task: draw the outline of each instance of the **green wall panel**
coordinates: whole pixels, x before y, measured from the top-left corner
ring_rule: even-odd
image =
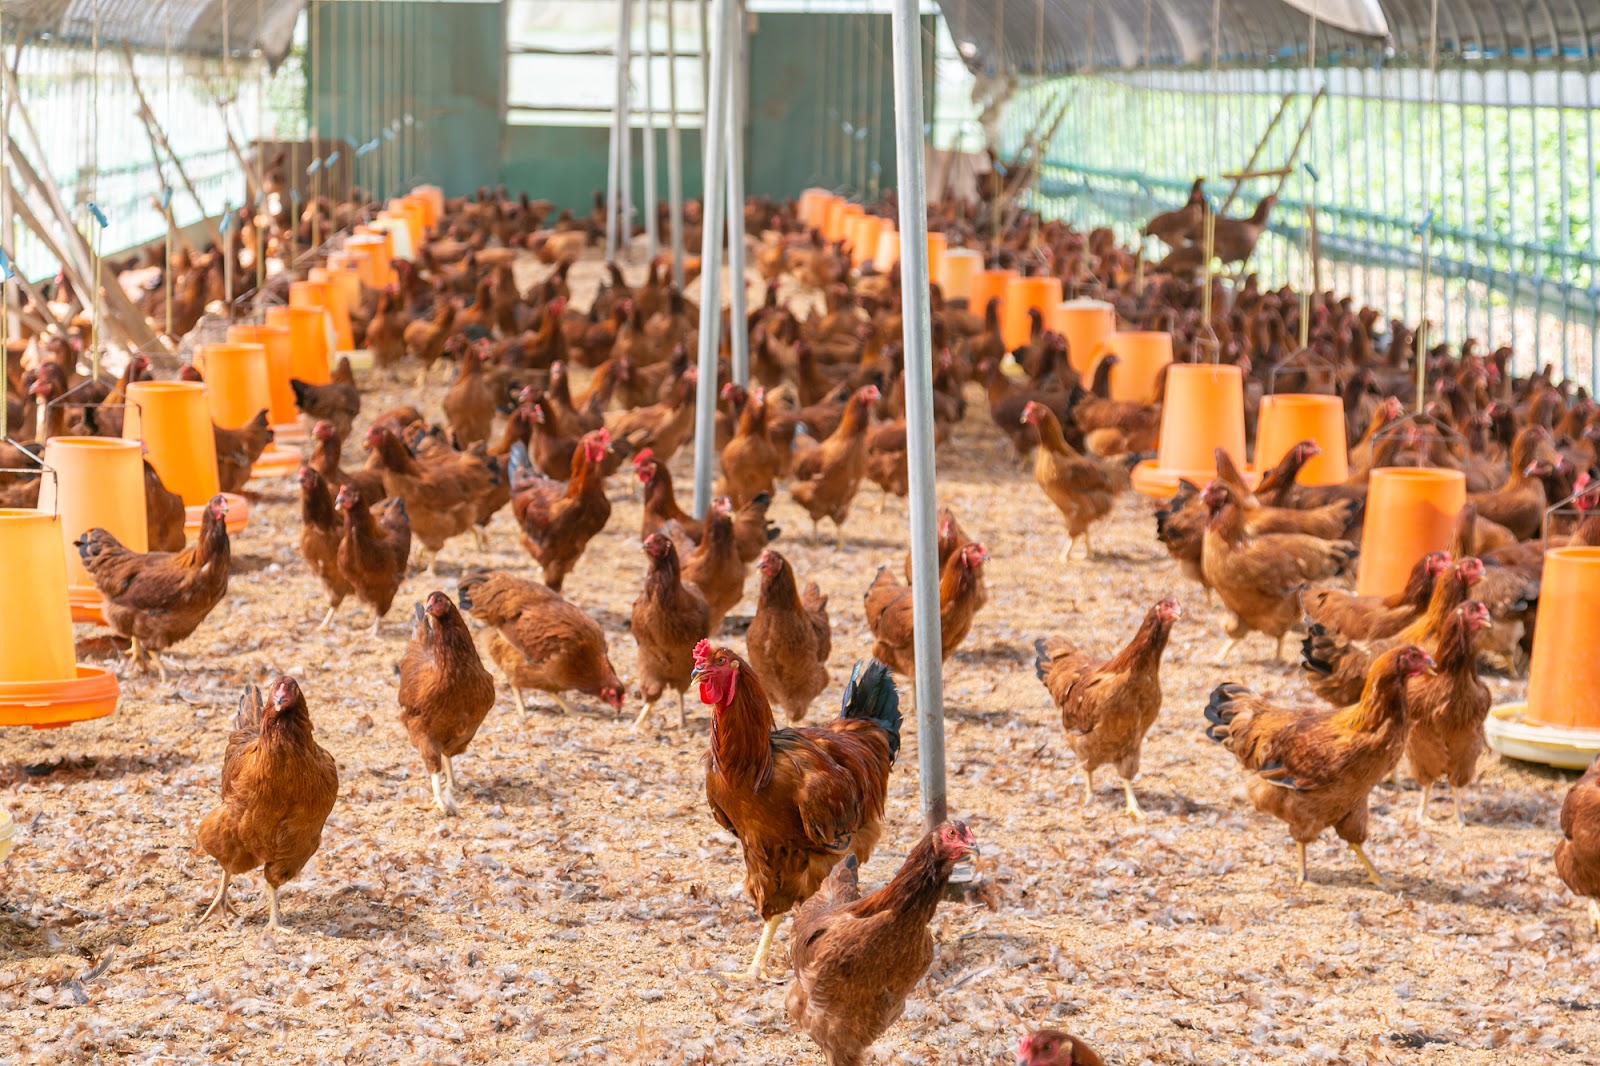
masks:
[[[506,128],[504,160],[500,178],[510,191],[523,191],[579,213],[590,208],[594,191],[605,190],[609,141],[609,128],[512,125]],[[684,193],[687,198],[698,197],[701,187],[702,147],[699,129],[680,130]],[[641,202],[643,184],[642,131],[635,131],[632,149],[633,193],[636,206]],[[666,168],[666,131],[656,131],[657,199],[667,199]]]

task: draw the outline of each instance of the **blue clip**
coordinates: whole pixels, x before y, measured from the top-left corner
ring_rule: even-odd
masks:
[[[160,198],[160,206],[164,212],[170,207],[173,189],[169,186],[164,186]]]
[[[220,224],[220,233],[227,234],[233,223],[234,217],[233,208],[231,202],[224,203],[224,208]]]
[[[1413,234],[1419,236],[1432,227],[1431,226],[1434,216],[1434,212],[1431,208],[1413,228]]]
[[[373,150],[376,145],[372,142],[368,142],[357,147],[355,151],[355,155],[358,159],[362,158]]]
[[[407,126],[413,126],[415,122],[414,116],[410,113],[406,113],[403,118],[404,124]]]
[[[87,204],[88,209],[101,228],[106,228],[108,224],[107,219],[103,212],[95,202],[91,201]]]
[[[324,165],[331,168],[336,163],[340,157],[340,152],[335,149],[327,158]]]
[[[841,124],[841,128],[844,133],[849,136],[854,134],[855,129],[852,123],[848,121],[843,121]]]
[[[9,280],[15,277],[16,273],[9,258],[3,250],[0,250],[0,275],[3,275],[3,280]]]
[[[1302,166],[1305,171],[1311,178],[1314,183],[1321,180],[1318,173],[1309,162],[1303,162]]]
[[[306,169],[306,175],[312,175],[322,168],[324,162],[320,159],[313,159]]]
[[[395,133],[394,129],[386,126],[382,131],[382,138],[385,140],[393,140]],[[374,138],[375,141],[378,138]]]
[[[856,131],[855,138],[858,141],[864,141],[868,135],[869,131],[867,128],[861,128]]]

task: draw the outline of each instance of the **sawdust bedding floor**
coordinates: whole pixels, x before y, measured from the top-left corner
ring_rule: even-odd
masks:
[[[325,600],[297,553],[298,507],[292,479],[267,483],[237,546],[227,601],[172,655],[171,683],[129,676],[115,716],[55,732],[0,732],[0,800],[20,826],[15,851],[0,869],[0,1044],[15,1062],[105,1061],[819,1063],[819,1052],[787,1023],[783,986],[730,984],[717,974],[746,964],[758,933],[735,840],[714,824],[702,796],[706,711],[692,700],[689,729],[629,730],[637,694],[621,717],[593,700],[569,717],[538,696],[518,715],[506,689],[458,770],[462,817],[447,821],[430,808],[427,776],[397,721],[396,672],[413,604],[472,564],[532,573],[508,512],[495,517],[484,554],[459,537],[442,552],[439,579],[412,574],[377,639],[349,603],[326,634],[315,631]],[[1290,699],[1306,690],[1258,637],[1217,668],[1221,614],[1183,580],[1155,540],[1151,504],[1128,496],[1096,534],[1097,560],[1058,562],[1064,532],[1053,510],[995,430],[975,389],[968,418],[939,456],[940,498],[990,550],[988,604],[945,669],[950,805],[982,844],[983,899],[940,908],[935,966],[874,1052],[878,1063],[1007,1063],[1022,1027],[1049,1024],[1079,1032],[1116,1063],[1592,1063],[1600,1061],[1600,948],[1550,860],[1568,776],[1490,756],[1464,800],[1470,826],[1414,823],[1415,791],[1376,790],[1370,854],[1395,887],[1373,889],[1331,833],[1311,848],[1311,885],[1293,886],[1292,845],[1282,826],[1251,811],[1232,757],[1203,737],[1201,707],[1215,684],[1234,679]],[[338,759],[342,790],[315,861],[282,895],[287,932],[267,934],[261,878],[235,881],[239,922],[197,927],[219,870],[193,843],[196,822],[216,801],[221,759],[241,686],[284,672],[302,680],[321,741]],[[1088,811],[1080,803],[1081,776],[1032,664],[1034,638],[1058,632],[1107,653],[1121,646],[1151,603],[1173,593],[1186,604],[1162,671],[1166,700],[1136,784],[1150,821],[1131,823],[1109,771]],[[867,486],[848,520],[845,548],[809,543],[809,520],[782,489],[774,506],[779,551],[830,595],[833,682],[812,716],[831,715],[850,664],[871,648],[860,600],[877,567],[904,558],[906,508]],[[630,478],[612,479],[613,519],[567,580],[567,595],[602,621],[620,675],[631,678],[635,651],[625,625],[644,570]],[[909,715],[881,848],[864,880],[886,880],[919,833],[916,736]],[[79,626],[80,655],[94,662],[112,654],[103,630]],[[368,418],[406,396],[381,388],[364,399]],[[672,465],[681,492],[691,483],[686,453]],[[1520,694],[1520,682],[1495,681],[1497,700]],[[734,619],[754,611],[754,580]]]

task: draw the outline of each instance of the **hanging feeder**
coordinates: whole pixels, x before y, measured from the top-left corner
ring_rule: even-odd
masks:
[[[1053,276],[1024,276],[1011,278],[1007,281],[1003,298],[1002,337],[1006,347],[1013,350],[1027,344],[1031,337],[1031,322],[1028,312],[1032,310],[1039,313],[1043,327],[1049,330],[1052,312],[1062,303],[1062,289],[1060,279]]]
[[[819,226],[819,213],[829,195],[825,189],[813,187],[802,191],[797,202],[796,217],[801,224],[809,228]]]
[[[272,326],[256,324],[236,324],[228,327],[227,338],[229,342],[263,345],[267,358],[269,393],[269,417],[277,444],[297,445],[307,439],[308,434],[299,419],[290,382],[292,355],[290,331],[286,326]]]
[[[973,304],[971,300],[973,286],[978,274],[983,271],[984,261],[982,253],[974,249],[959,248],[947,250],[939,257],[939,282],[945,301],[967,301],[969,312],[981,316],[984,312],[983,307]]]
[[[404,220],[407,227],[411,248],[419,248],[425,235],[424,210],[420,203],[409,197],[391,198],[385,207],[389,213]]]
[[[1594,607],[1600,594],[1600,548],[1575,546],[1554,548],[1545,553],[1540,587],[1538,623],[1535,632],[1526,702],[1495,706],[1485,724],[1489,746],[1501,755],[1568,769],[1585,770],[1600,753],[1600,661],[1593,655],[1593,642],[1600,633],[1600,619]],[[1545,527],[1547,544],[1553,515],[1573,511],[1578,496],[1594,493],[1590,487],[1547,509]]]
[[[355,348],[349,313],[348,293],[344,284],[335,281],[335,273],[326,267],[311,267],[308,272],[308,283],[323,286],[324,307],[328,312],[332,321],[335,336],[334,349],[340,351],[347,351]],[[359,294],[359,278],[352,276]]]
[[[880,232],[877,245],[871,258],[874,270],[879,273],[888,273],[898,264],[900,248],[899,234],[894,225],[886,220],[886,224]]]
[[[27,610],[0,612],[0,725],[54,728],[111,714],[118,704],[119,683],[108,670],[76,664],[60,515],[36,510],[0,509],[0,557],[6,561],[9,589],[15,593],[14,602],[27,605]]]
[[[391,271],[389,242],[382,234],[366,232],[353,235],[345,241],[345,250],[363,257],[363,279],[367,287],[381,290],[389,285]]]
[[[1276,392],[1276,382],[1281,374],[1298,371],[1310,375],[1323,374],[1333,381],[1336,372],[1330,365],[1308,366],[1293,362],[1302,354],[1309,355],[1319,363],[1324,362],[1308,350],[1291,356],[1269,374],[1268,393],[1261,399],[1258,410],[1255,467],[1261,471],[1271,470],[1295,445],[1308,440],[1314,442],[1320,451],[1301,467],[1296,480],[1301,484],[1315,486],[1343,483],[1349,476],[1345,411],[1341,399],[1333,394]]]
[[[198,382],[137,382],[129,385],[123,439],[142,441],[146,456],[168,489],[180,495],[186,506],[185,531],[198,534],[204,506],[219,490],[214,434],[206,398],[206,385]],[[248,500],[235,494],[224,494],[229,504],[227,527],[230,534],[242,531],[248,520]]]
[[[1173,360],[1173,347],[1170,333],[1159,331],[1127,331],[1114,333],[1092,352],[1084,377],[1091,379],[1101,358],[1113,353],[1119,361],[1110,370],[1109,387],[1112,400],[1144,404],[1154,402],[1159,382]],[[1208,447],[1204,454],[1209,457],[1213,451]],[[1209,466],[1212,461],[1208,458],[1204,465]],[[1169,381],[1167,396],[1171,396]]]
[[[196,351],[196,365],[204,364],[206,395],[212,421],[226,430],[245,427],[263,411],[270,413],[270,393],[268,359],[264,345],[237,343],[213,343],[199,346]],[[277,448],[274,440],[251,466],[251,478],[273,478],[287,476],[296,472],[301,464],[300,453]]]
[[[1382,467],[1370,471],[1358,571],[1357,590],[1360,595],[1389,595],[1402,591],[1416,562],[1429,552],[1447,550],[1453,538],[1457,517],[1466,500],[1465,474],[1457,470],[1427,467]],[[1415,414],[1395,420],[1373,435],[1373,445],[1425,423]],[[1460,441],[1459,435],[1429,419],[1426,439]]]
[[[293,308],[303,308],[321,310],[326,318],[324,324],[326,359],[331,363],[333,353],[341,348],[339,317],[335,310],[335,301],[327,282],[305,281],[290,283],[289,306]],[[346,315],[343,325],[343,335],[350,338],[350,324]],[[354,343],[350,340],[342,346],[347,349]]]
[[[46,443],[42,462],[57,474],[42,481],[38,506],[43,511],[59,515],[67,578],[68,599],[73,622],[104,624],[103,597],[82,565],[74,541],[90,528],[105,528],[132,552],[148,551],[148,536],[142,449],[138,442],[119,438],[55,436]]]
[[[445,200],[443,190],[437,185],[420,185],[413,190],[413,194],[421,197],[429,204],[429,216],[427,224],[430,228],[437,225],[444,211]]]
[[[1011,280],[1018,277],[1018,271],[1011,269],[988,269],[978,271],[973,277],[968,298],[968,306],[970,313],[981,317],[986,314],[986,309],[991,299],[999,299],[998,313],[1002,327],[1002,339],[1005,333],[1003,328],[1006,316],[1006,291]],[[1013,346],[1006,344],[1008,350]]]
[[[1096,354],[1116,331],[1116,317],[1113,305],[1104,301],[1081,298],[1056,303],[1046,316],[1048,328],[1062,335],[1067,340],[1069,365],[1081,376],[1087,378]]]
[[[297,306],[274,306],[266,308],[265,315],[267,325],[287,328],[290,336],[290,376],[310,384],[324,384],[331,380],[329,361],[331,331],[328,325],[326,313],[320,308]]]
[[[1247,480],[1254,480],[1254,470],[1244,465],[1245,443],[1242,372],[1237,365],[1205,364],[1175,364],[1168,366],[1157,459],[1143,461],[1134,468],[1131,479],[1134,490],[1151,498],[1168,499],[1176,493],[1180,479],[1204,485],[1216,475],[1215,449],[1222,448],[1236,461]]]
[[[930,283],[938,285],[944,290],[946,283],[944,272],[944,259],[949,250],[947,234],[931,231],[927,235],[927,260]],[[954,298],[945,292],[946,299]],[[981,256],[979,267],[981,270]]]

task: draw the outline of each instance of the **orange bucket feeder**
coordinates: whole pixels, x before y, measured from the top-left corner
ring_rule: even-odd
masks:
[[[1390,595],[1402,590],[1415,563],[1429,552],[1448,549],[1459,511],[1466,502],[1465,476],[1461,471],[1430,468],[1389,468],[1374,469],[1370,474],[1358,575],[1357,592],[1363,595]]]
[[[391,259],[400,259],[411,260],[415,258],[415,245],[412,240],[409,220],[405,213],[386,209],[366,228],[373,232],[383,234],[388,240],[388,248]],[[391,274],[391,284],[395,278]]]
[[[943,233],[930,231],[927,235],[928,267],[931,283],[944,287],[943,261],[948,248],[948,237]]]
[[[872,258],[873,268],[880,273],[887,273],[895,267],[899,260],[900,244],[898,231],[894,226],[887,224],[880,233]],[[930,259],[930,269],[933,264]]]
[[[308,284],[321,285],[324,290],[325,300],[324,307],[329,313],[335,333],[335,349],[342,351],[353,350],[354,342],[349,313],[348,290],[344,284],[335,280],[335,274],[327,268],[313,267],[308,272]],[[355,280],[359,293],[359,279]],[[293,300],[291,291],[291,305]]]
[[[103,598],[84,568],[73,542],[87,530],[98,527],[108,530],[129,550],[144,553],[148,547],[142,450],[138,442],[116,438],[57,436],[47,441],[42,462],[56,471],[56,477],[41,480],[39,510],[59,515],[67,574],[68,599],[73,622],[104,624]]]
[[[855,222],[852,244],[852,265],[858,270],[870,260],[878,247],[879,239],[887,223],[885,219],[875,216],[865,215]]]
[[[1117,355],[1119,362],[1111,369],[1109,385],[1112,400],[1140,403],[1154,402],[1158,382],[1164,369],[1174,360],[1170,334],[1162,331],[1128,331],[1115,333],[1104,342],[1091,361],[1090,376],[1101,355],[1108,352]],[[1238,451],[1239,458],[1244,455],[1242,447]],[[1212,465],[1208,458],[1206,466]]]
[[[1249,478],[1254,472],[1244,465],[1245,445],[1242,374],[1239,367],[1231,365],[1177,364],[1168,369],[1157,460],[1142,461],[1132,472],[1132,487],[1142,495],[1164,499],[1176,494],[1180,478],[1203,485],[1215,477],[1215,448],[1224,448]]]
[[[215,344],[201,345],[196,355],[205,359],[206,393],[213,422],[224,428],[236,429],[248,424],[262,410],[270,411],[270,394],[268,360],[265,347],[258,344]],[[251,467],[252,478],[273,478],[295,473],[301,462],[300,454],[277,448],[275,439]]]
[[[971,302],[972,290],[978,274],[982,272],[984,262],[982,252],[970,249],[946,250],[939,258],[938,282],[946,301],[967,300],[969,312],[982,316],[984,308]]]
[[[369,233],[351,236],[345,243],[346,252],[358,257],[363,273],[363,281],[368,288],[384,289],[389,283],[390,263],[387,242],[383,236]]]
[[[389,212],[404,220],[407,226],[410,244],[413,249],[420,247],[424,234],[424,216],[422,207],[408,197],[390,199],[386,207]]]
[[[116,679],[106,670],[77,665],[75,658],[61,516],[36,510],[0,509],[0,558],[4,558],[12,602],[26,605],[28,609],[0,612],[0,725],[52,728],[108,715],[115,709],[119,691]]]
[[[292,373],[292,346],[288,327],[247,324],[236,324],[228,328],[227,338],[229,342],[261,345],[265,350],[267,359],[269,390],[269,415],[277,443],[293,443],[306,439],[307,433],[299,421],[292,389],[289,383]]]
[[[325,312],[321,308],[273,306],[266,309],[267,325],[286,327],[289,331],[291,343],[290,376],[310,384],[323,384],[332,379],[328,365],[328,331]]]
[[[1314,394],[1275,394],[1261,398],[1258,414],[1255,467],[1263,472],[1273,468],[1299,441],[1310,440],[1317,444],[1320,452],[1301,467],[1297,480],[1304,485],[1328,485],[1344,482],[1349,476],[1345,416],[1341,400],[1337,396]]]
[[[142,441],[146,455],[167,488],[180,496],[187,507],[185,530],[198,531],[203,507],[219,490],[214,436],[203,382],[137,382],[129,385],[124,421],[124,439]],[[230,533],[243,530],[248,518],[248,502],[241,496],[225,494],[230,507],[227,525]]]
[[[430,228],[436,226],[444,210],[445,200],[442,189],[435,185],[420,185],[413,190],[413,194],[424,199],[429,206],[429,213],[427,224]]]
[[[968,297],[968,306],[970,313],[983,317],[990,299],[997,298],[1001,301],[998,309],[1004,337],[1003,325],[1006,319],[1006,291],[1011,281],[1018,277],[1017,271],[1010,269],[979,270],[973,278],[971,290]]]
[[[1116,331],[1116,319],[1114,307],[1110,303],[1089,299],[1077,299],[1057,303],[1047,315],[1047,327],[1061,335],[1067,340],[1069,364],[1082,376],[1087,377],[1097,353]]]
[[[825,235],[829,241],[836,242],[845,239],[848,232],[851,219],[861,217],[866,213],[863,205],[847,202],[843,202],[836,212],[830,212],[829,219],[831,230]]]
[[[1549,550],[1544,557],[1538,620],[1530,668],[1526,703],[1494,707],[1485,725],[1490,746],[1502,755],[1582,771],[1600,754],[1600,665],[1593,652],[1597,620],[1595,605],[1600,594],[1600,547],[1566,547]]]
[[[1013,277],[1007,283],[1004,296],[1002,324],[1002,337],[1007,348],[1013,350],[1028,343],[1031,336],[1029,310],[1038,310],[1044,330],[1050,329],[1051,312],[1062,302],[1062,289],[1060,279],[1053,277]]]

